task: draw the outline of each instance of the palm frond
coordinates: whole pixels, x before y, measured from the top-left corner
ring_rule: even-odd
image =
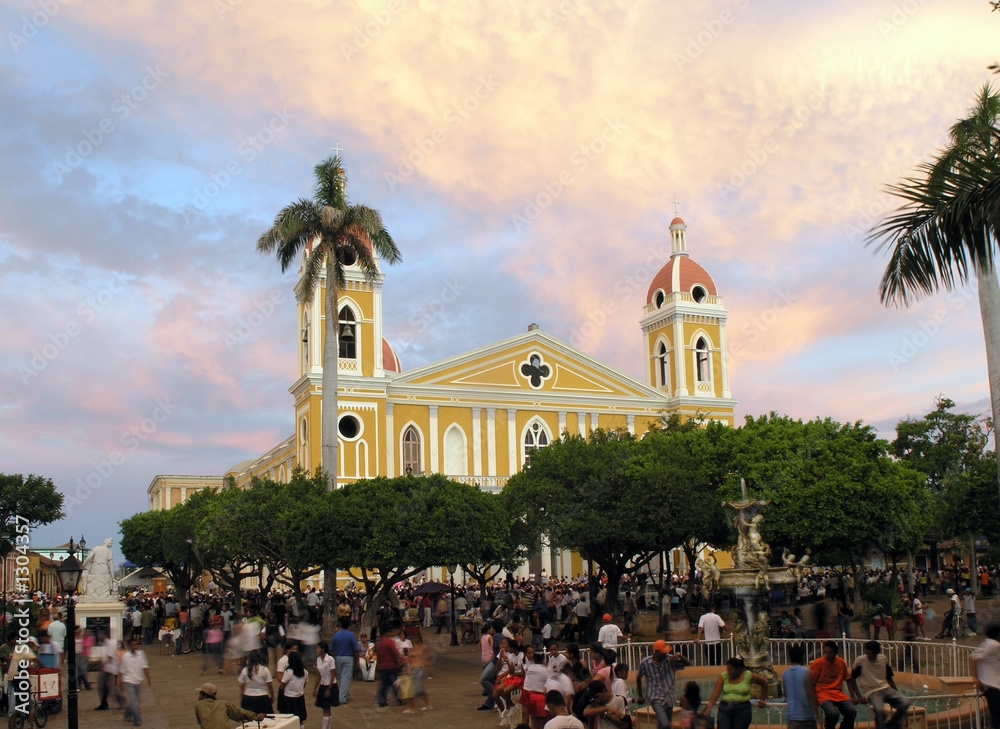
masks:
[[[346,210],[348,206],[347,189],[347,176],[342,164],[341,159],[339,155],[328,158],[314,167],[316,179],[314,187],[315,200],[320,204],[330,206],[342,210]]]
[[[274,252],[279,260],[282,271],[287,270],[297,257],[301,249],[321,231],[321,221],[318,207],[311,201],[301,198],[284,208],[278,213],[271,228],[260,237],[257,243],[258,252],[267,254]]]

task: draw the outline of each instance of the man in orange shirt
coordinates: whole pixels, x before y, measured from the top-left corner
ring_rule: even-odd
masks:
[[[854,703],[843,691],[844,683],[852,678],[846,662],[838,656],[838,644],[831,640],[823,643],[823,657],[811,663],[810,670],[815,679],[815,687],[818,702],[825,716],[825,729],[836,729],[839,716],[844,717],[840,725],[840,729],[853,729],[857,713]]]

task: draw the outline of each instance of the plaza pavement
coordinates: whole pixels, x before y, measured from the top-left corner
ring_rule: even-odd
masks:
[[[350,703],[332,710],[333,727],[355,727],[367,729],[406,727],[458,727],[474,729],[499,727],[497,712],[476,712],[483,699],[478,681],[480,666],[478,645],[449,646],[450,636],[425,629],[425,640],[433,655],[433,674],[427,685],[434,710],[404,716],[396,706],[380,710],[374,705],[375,683],[352,682]],[[193,711],[197,696],[196,689],[205,682],[213,682],[219,690],[219,698],[237,703],[239,699],[238,683],[232,669],[226,676],[216,673],[200,676],[202,655],[193,653],[176,657],[160,653],[159,644],[144,647],[149,660],[153,685],[142,689],[143,728],[148,729],[193,729],[197,727]],[[106,712],[93,711],[98,699],[95,683],[94,691],[80,691],[79,726],[83,729],[106,729],[130,726],[122,721],[122,714],[114,708]],[[947,598],[940,596],[926,599],[924,603],[938,614],[925,628],[929,637],[940,632],[941,617],[947,608]],[[980,636],[961,639],[962,644],[977,645],[983,640],[982,627],[990,618],[982,611],[987,602],[986,598],[979,603]],[[320,729],[322,714],[309,699],[307,729]],[[49,718],[48,728],[63,729],[67,726],[65,706],[63,711]],[[811,604],[803,608],[803,619],[808,628],[813,627]],[[854,638],[863,637],[860,627],[855,625],[853,629]],[[314,671],[312,671],[307,696],[311,696]]]

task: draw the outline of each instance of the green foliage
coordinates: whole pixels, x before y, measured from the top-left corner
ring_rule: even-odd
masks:
[[[52,479],[30,474],[26,477],[21,474],[0,474],[0,555],[7,554],[15,542],[17,524],[27,524],[30,529],[59,520],[64,516],[62,509],[64,496],[56,490]]]
[[[865,583],[861,585],[860,592],[862,600],[862,606],[858,612],[857,618],[863,628],[868,629],[875,617],[882,615],[892,617],[897,628],[900,626],[902,619],[911,613],[909,609],[903,602],[902,595],[899,589],[881,580],[871,584]]]
[[[895,462],[888,455],[889,444],[878,437],[872,428],[859,423],[841,424],[828,418],[804,422],[773,413],[754,419],[748,417],[743,427],[734,432],[729,478],[722,491],[728,500],[739,496],[739,476],[744,477],[754,496],[773,501],[766,511],[762,534],[773,547],[789,547],[798,553],[808,546],[820,554],[826,564],[854,564],[869,547],[891,552],[920,546],[931,519],[931,503],[920,474],[903,464]]]

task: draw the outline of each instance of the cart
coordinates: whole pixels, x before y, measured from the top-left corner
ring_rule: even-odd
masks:
[[[32,694],[38,693],[38,699],[45,704],[46,709],[49,714],[57,713],[62,709],[61,674],[59,668],[50,668],[38,667],[28,669]]]

